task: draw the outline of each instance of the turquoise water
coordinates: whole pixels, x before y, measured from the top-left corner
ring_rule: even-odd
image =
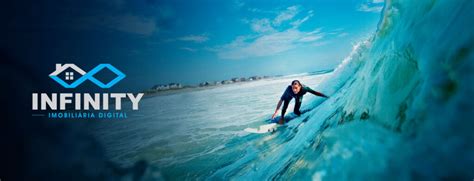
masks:
[[[208,177],[219,168],[250,156],[255,157],[258,149],[273,149],[269,145],[261,147],[252,144],[266,140],[280,141],[274,143],[267,142],[272,145],[276,145],[288,139],[289,132],[282,131],[272,135],[256,135],[247,133],[242,130],[248,127],[256,127],[265,123],[271,116],[281,95],[291,81],[297,78],[307,85],[313,87],[317,86],[323,79],[329,77],[331,73],[317,75],[305,74],[293,75],[250,82],[225,85],[209,89],[147,98],[141,101],[139,114],[129,112],[129,119],[120,121],[98,123],[94,129],[94,133],[102,142],[107,151],[107,155],[113,160],[126,166],[132,165],[139,160],[146,160],[152,164],[157,166],[166,178],[204,178]],[[307,94],[301,110],[310,110],[309,103],[316,99],[323,99]],[[292,114],[293,106],[293,101],[287,111]]]
[[[148,98],[142,101],[140,114],[128,114],[131,119],[111,124],[105,122],[94,125],[93,132],[104,145],[108,157],[119,164],[130,165],[140,160],[144,160],[151,165],[145,178],[179,180],[185,179],[236,180],[303,179],[326,180],[363,180],[370,179],[407,180],[430,179],[474,179],[474,163],[473,104],[470,98],[474,93],[473,68],[474,28],[468,25],[474,16],[474,1],[464,0],[455,1],[441,0],[417,1],[399,0],[387,1],[377,32],[369,39],[355,45],[353,51],[333,72],[320,75],[303,74],[219,87],[212,89]],[[264,123],[271,115],[278,100],[286,85],[293,79],[298,79],[315,89],[331,96],[328,100],[309,95],[305,95],[303,107],[307,112],[289,122],[287,126],[272,134],[249,134],[242,131],[245,127],[255,127]]]

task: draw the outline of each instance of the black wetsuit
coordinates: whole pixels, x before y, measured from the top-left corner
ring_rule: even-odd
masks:
[[[299,116],[301,115],[300,108],[302,101],[303,95],[309,92],[315,95],[328,98],[327,97],[327,96],[319,92],[315,91],[308,87],[303,85],[301,89],[298,94],[294,94],[294,93],[292,90],[292,85],[288,86],[281,97],[281,99],[284,103],[281,112],[282,119],[284,116],[288,105],[292,98],[296,98],[295,99],[294,113]]]

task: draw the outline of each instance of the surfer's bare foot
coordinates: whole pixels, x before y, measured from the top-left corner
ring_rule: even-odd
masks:
[[[280,118],[279,122],[277,123],[281,125],[284,124],[284,119],[282,118]]]

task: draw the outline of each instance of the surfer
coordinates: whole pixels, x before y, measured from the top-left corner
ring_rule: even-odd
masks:
[[[311,88],[300,83],[299,80],[293,80],[291,84],[286,89],[280,99],[278,103],[274,114],[273,114],[272,118],[273,120],[276,116],[281,106],[281,105],[283,101],[283,107],[281,113],[281,117],[278,123],[279,124],[283,124],[284,122],[284,116],[289,103],[293,97],[295,100],[294,112],[297,116],[301,116],[300,108],[302,101],[303,95],[309,92],[317,96],[328,98],[329,97],[319,92],[312,90]]]

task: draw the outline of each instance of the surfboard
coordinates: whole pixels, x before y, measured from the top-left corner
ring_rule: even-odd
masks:
[[[297,115],[293,113],[290,113],[286,115],[284,121],[285,119],[285,124],[298,117]],[[281,117],[282,116],[278,116],[273,119],[269,119],[264,122],[271,123],[278,123]],[[301,110],[301,114],[303,114],[309,111],[309,109],[303,109],[305,110]]]
[[[286,124],[298,116],[293,113],[288,114],[290,115],[285,116],[285,124],[283,125],[279,125],[278,122],[280,120],[281,116],[278,116],[273,119],[264,120],[267,124],[262,125],[257,128],[245,128],[244,131],[247,132],[251,133],[262,134],[276,131],[278,127],[286,125]],[[302,114],[307,112],[310,110],[302,110],[301,112]]]
[[[246,132],[260,134],[273,132],[277,130],[277,128],[282,125],[280,125],[276,123],[272,123],[268,124],[262,125],[257,128],[247,128],[243,130]]]

